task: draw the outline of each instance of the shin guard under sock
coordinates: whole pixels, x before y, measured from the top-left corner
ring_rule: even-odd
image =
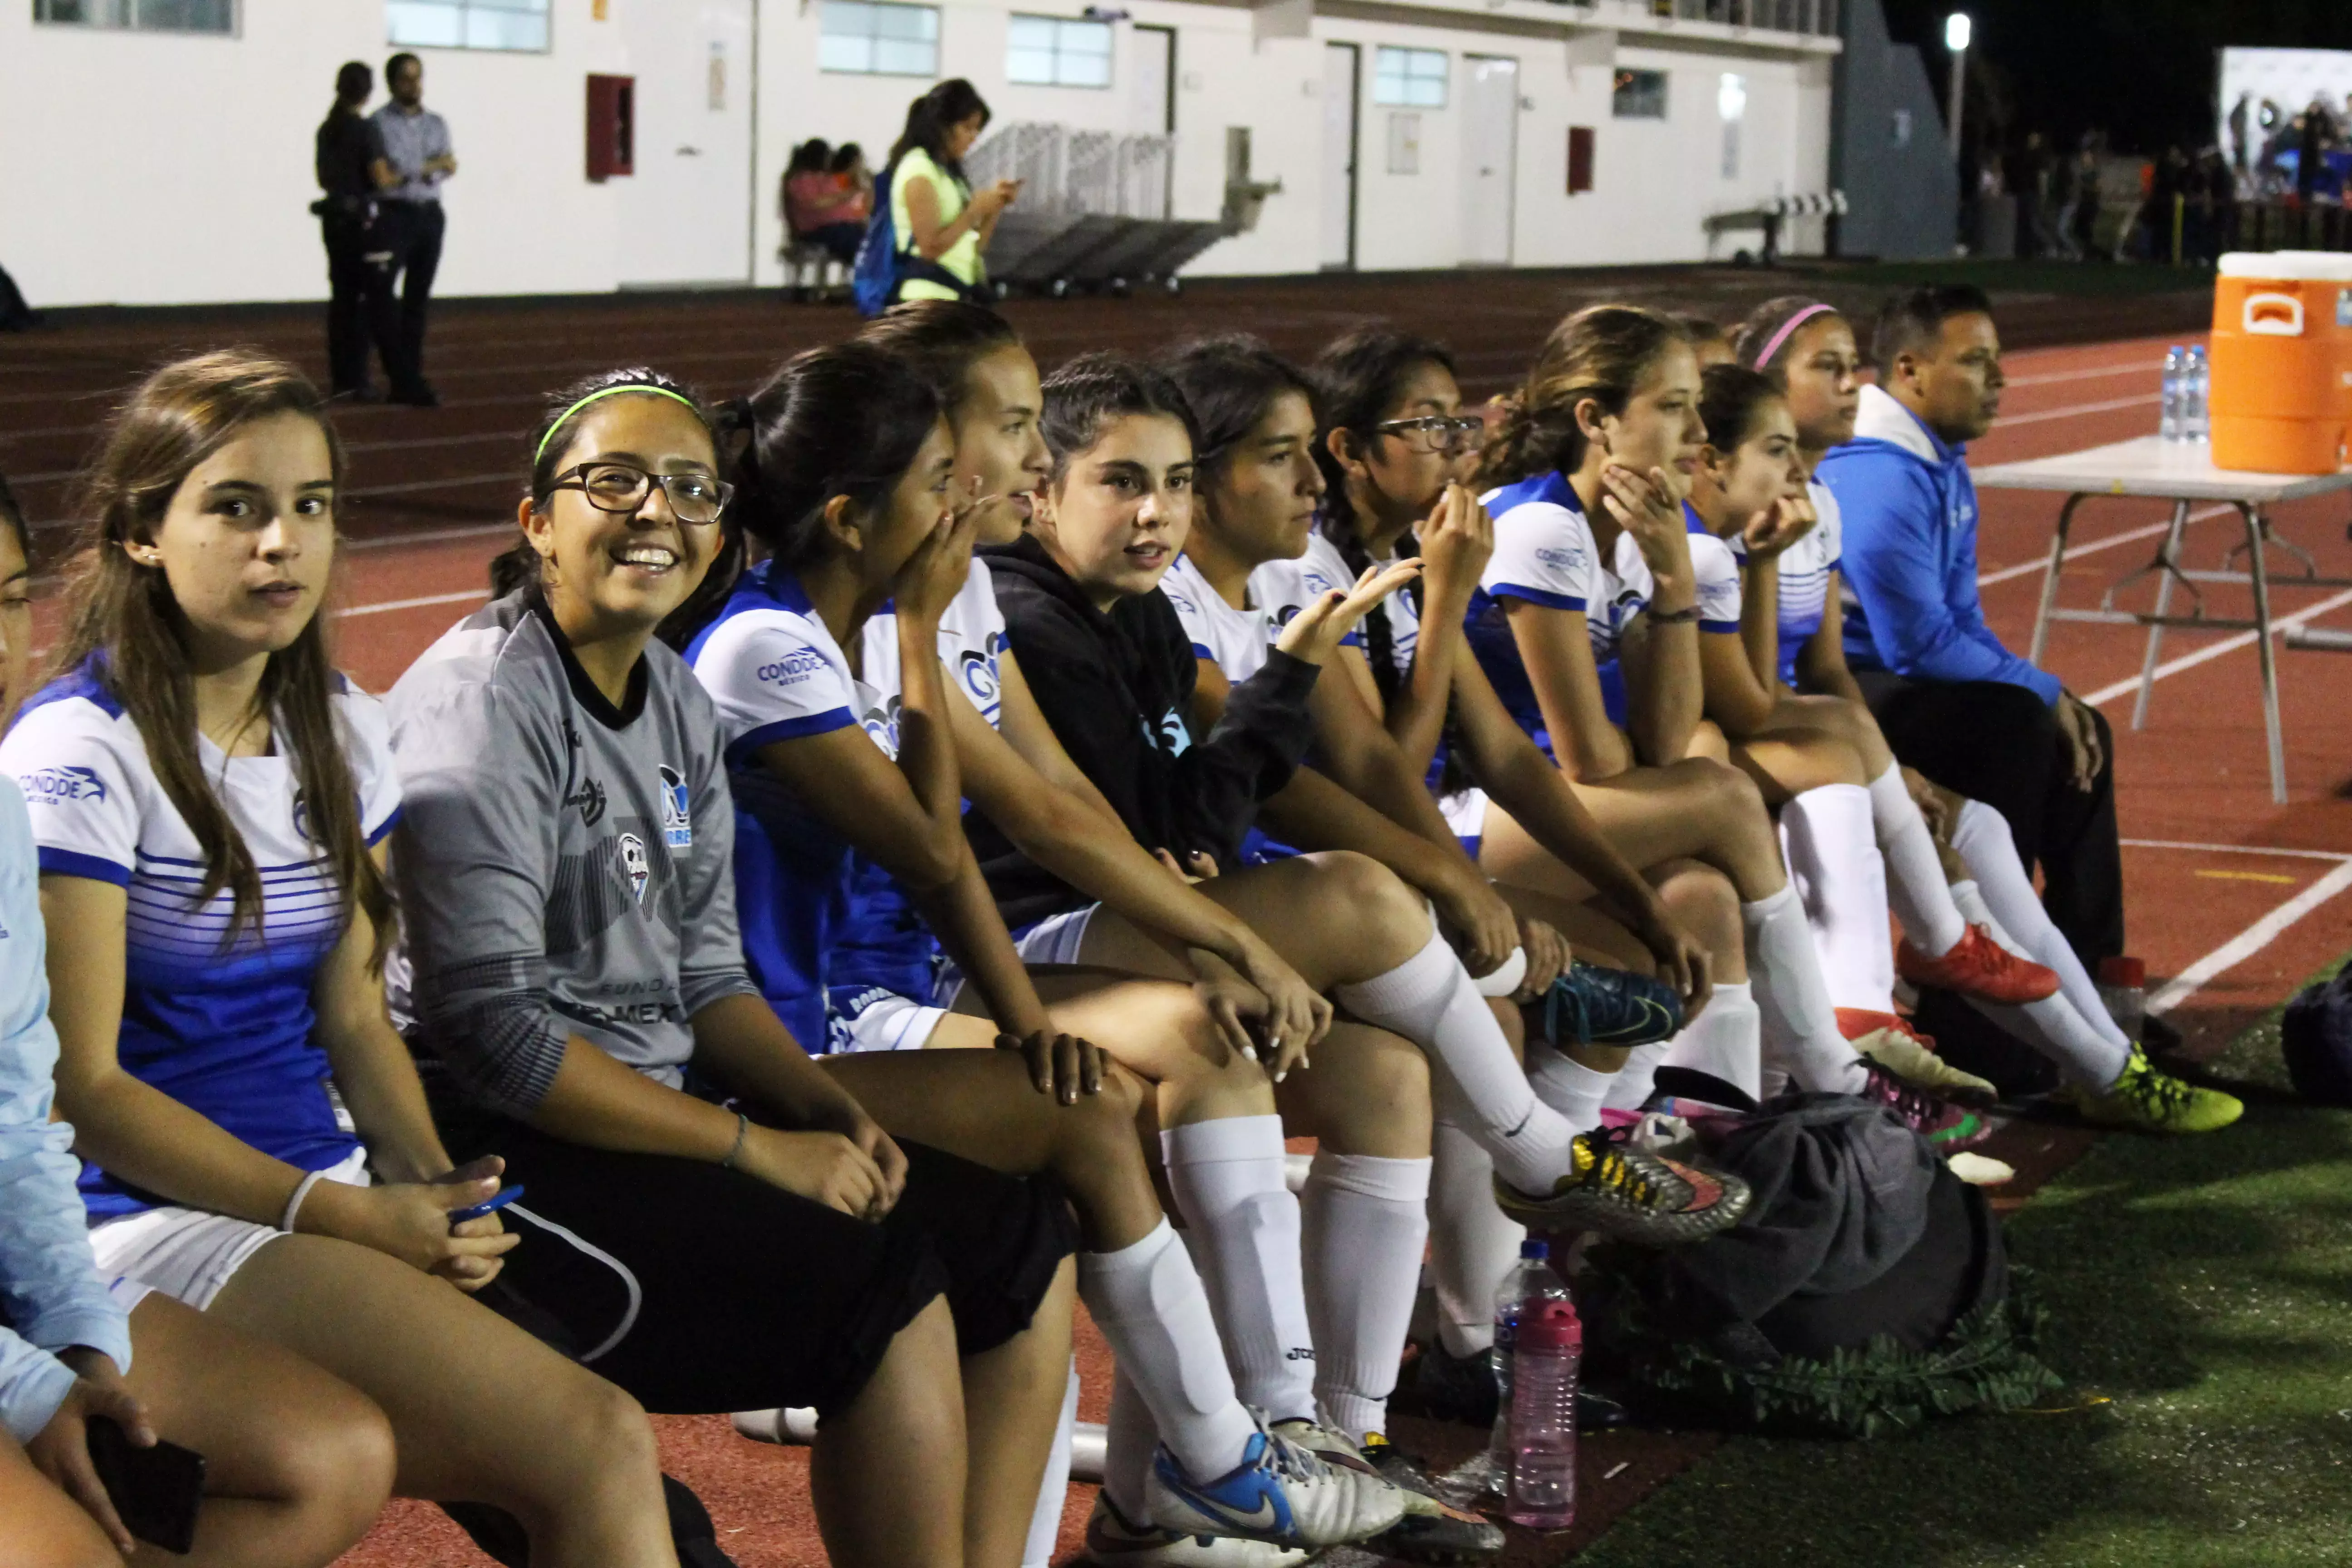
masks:
[[[1859,1057],[1839,1031],[1801,904],[1793,887],[1786,886],[1780,891],[1741,907],[1748,938],[1748,969],[1763,1030],[1766,1057],[1785,1069],[1801,1088],[1811,1091],[1854,1093],[1863,1089],[1867,1078]]]
[[[1306,1310],[1301,1264],[1301,1221],[1298,1199],[1287,1188],[1285,1139],[1279,1116],[1263,1115],[1189,1123],[1161,1131],[1164,1166],[1216,1313],[1241,1399],[1276,1420],[1311,1417],[1314,1407],[1314,1349]]]
[[[1339,1154],[1325,1151],[1317,1153],[1302,1196],[1307,1307],[1316,1351],[1315,1390],[1319,1418],[1355,1440],[1387,1428],[1387,1402],[1395,1386],[1410,1327],[1427,1236],[1432,1160]]]

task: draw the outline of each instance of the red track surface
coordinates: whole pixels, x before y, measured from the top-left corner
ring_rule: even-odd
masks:
[[[340,598],[341,658],[358,680],[379,690],[482,594],[485,562],[505,543],[524,461],[520,444],[543,389],[595,368],[646,360],[727,393],[740,389],[789,350],[845,333],[851,320],[840,310],[780,310],[766,302],[644,300],[453,310],[436,331],[435,376],[448,404],[436,412],[355,407],[338,416],[352,452],[350,534]],[[2254,654],[2249,646],[2160,680],[2147,731],[2130,732],[2128,693],[2104,704],[2116,728],[2132,940],[2156,978],[2179,973],[2352,860],[2352,705],[2343,700],[2352,663],[2325,653],[2281,653],[2290,803],[2269,800]],[[1187,331],[1251,329],[1300,353],[1375,310],[1451,338],[1464,352],[1464,380],[1474,395],[1499,389],[1571,294],[1554,281],[1457,279],[1340,294],[1330,285],[1203,290],[1187,300],[1015,309],[1046,364],[1086,346],[1144,347]],[[166,353],[252,341],[316,362],[317,328],[311,311],[271,311],[107,318],[0,345],[0,461],[38,527],[45,566],[63,554],[70,469],[83,458],[111,395]],[[1979,464],[2057,453],[2143,434],[2153,426],[2161,339],[2141,339],[2015,353],[2004,422],[1972,454]],[[823,1563],[805,1500],[804,1454],[742,1443],[719,1416],[660,1422],[668,1464],[710,1502],[729,1550],[749,1568]],[[2252,955],[2212,978],[2175,1016],[2196,1041],[2222,1040],[2326,960],[2352,947],[2352,899],[2320,901]],[[1987,492],[1980,541],[1989,619],[2014,647],[2025,647],[2057,497]],[[2143,563],[2155,541],[2131,538],[2167,515],[2162,503],[2101,499],[2079,512],[2065,602],[2087,605],[2109,578]],[[1637,1436],[1589,1442],[1585,1521],[1579,1540],[1688,1460],[1690,1450]],[[434,1510],[398,1503],[349,1563],[353,1568],[483,1562]],[[2093,693],[2137,674],[2141,640],[2130,628],[2058,626],[2044,661],[2078,692]],[[2348,498],[2281,508],[2278,532],[2315,553],[2326,574],[2352,575]],[[2189,552],[2211,565],[2236,538],[2234,518],[2214,516],[2190,528]],[[1108,1363],[1089,1334],[1087,1418],[1101,1419]],[[2331,591],[2273,590],[2279,616],[2324,602]],[[2243,591],[2208,586],[2215,614],[2246,614]],[[2220,640],[2203,633],[2168,637],[2168,661]],[[1413,1429],[1407,1437],[1454,1452],[1467,1435]],[[1543,1562],[1569,1543],[1525,1542],[1512,1560]],[[2336,608],[2314,623],[2352,628],[2352,608]],[[2059,335],[2046,308],[2036,337]],[[1067,1515],[1071,1531],[1084,1520],[1083,1496]]]

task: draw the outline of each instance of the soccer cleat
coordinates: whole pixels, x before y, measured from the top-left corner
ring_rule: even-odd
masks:
[[[1146,1485],[1152,1524],[1181,1534],[1244,1537],[1293,1546],[1318,1548],[1365,1540],[1391,1528],[1406,1513],[1406,1495],[1366,1466],[1336,1464],[1263,1426],[1245,1448],[1242,1463],[1227,1474],[1204,1484],[1191,1479],[1164,1447],[1157,1454]]]
[[[1502,1529],[1475,1514],[1449,1506],[1441,1499],[1438,1484],[1419,1459],[1395,1447],[1382,1434],[1368,1434],[1361,1452],[1375,1470],[1412,1496],[1408,1516],[1369,1545],[1371,1551],[1402,1562],[1450,1565],[1479,1564],[1493,1561],[1506,1545]]]
[[[1903,1079],[1874,1061],[1865,1061],[1866,1080],[1859,1097],[1887,1106],[1911,1129],[1927,1140],[1937,1153],[1945,1154],[1982,1142],[1993,1130],[1985,1119]]]
[[[2102,1126],[2160,1133],[2191,1133],[2215,1131],[2235,1122],[2244,1111],[2242,1101],[2226,1093],[2191,1084],[2157,1069],[2136,1046],[2122,1073],[2111,1088],[2100,1093],[2074,1084],[2063,1087],[2060,1093],[2087,1121]]]
[[[1600,1129],[1576,1136],[1574,1172],[1559,1179],[1550,1194],[1539,1196],[1520,1192],[1496,1177],[1495,1187],[1498,1206],[1511,1218],[1537,1231],[1594,1231],[1637,1245],[1666,1247],[1699,1240],[1736,1224],[1748,1206],[1750,1193],[1745,1183],[1732,1175],[1706,1172],[1663,1158],[1634,1144],[1624,1129]]]
[[[2053,970],[2007,950],[1993,939],[1986,925],[1970,925],[1961,941],[1942,957],[1931,957],[1906,938],[1895,948],[1895,968],[1902,978],[1915,986],[1940,988],[1998,1003],[2021,1005],[2045,999],[2058,993],[2061,981]]]
[[[1555,1047],[1577,1044],[1630,1047],[1667,1040],[1680,1030],[1683,1021],[1679,999],[1670,985],[1642,974],[1572,961],[1546,991],[1542,1005],[1543,1036]]]
[[[1952,1067],[1934,1052],[1932,1037],[1922,1036],[1898,1015],[1842,1008],[1836,1010],[1838,1026],[1857,1054],[1910,1083],[1947,1100],[1972,1106],[1989,1106],[1998,1100],[1998,1090],[1990,1081]]]
[[[1316,1555],[1303,1549],[1259,1540],[1185,1534],[1128,1520],[1104,1492],[1098,1492],[1087,1527],[1084,1552],[1075,1562],[1100,1568],[1304,1568]]]
[[[1454,1356],[1433,1335],[1411,1364],[1409,1380],[1401,1384],[1391,1400],[1391,1408],[1427,1418],[1459,1423],[1480,1428],[1491,1428],[1496,1415],[1499,1396],[1490,1351],[1480,1351],[1466,1356]]]

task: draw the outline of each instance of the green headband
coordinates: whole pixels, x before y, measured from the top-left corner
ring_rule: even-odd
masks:
[[[590,405],[606,397],[626,394],[642,394],[661,395],[677,402],[700,416],[700,410],[691,399],[667,388],[646,384],[622,384],[604,387],[576,401],[552,422],[534,455],[534,464],[542,459],[549,445],[572,416]]]

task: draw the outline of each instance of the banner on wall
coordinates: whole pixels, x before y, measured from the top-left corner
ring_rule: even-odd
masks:
[[[2352,132],[2352,51],[2230,47],[2220,51],[2217,143],[2241,180],[2260,186],[2293,186],[2304,140],[2304,121],[2315,113],[2323,117],[2318,141],[2324,150],[2341,150]]]

